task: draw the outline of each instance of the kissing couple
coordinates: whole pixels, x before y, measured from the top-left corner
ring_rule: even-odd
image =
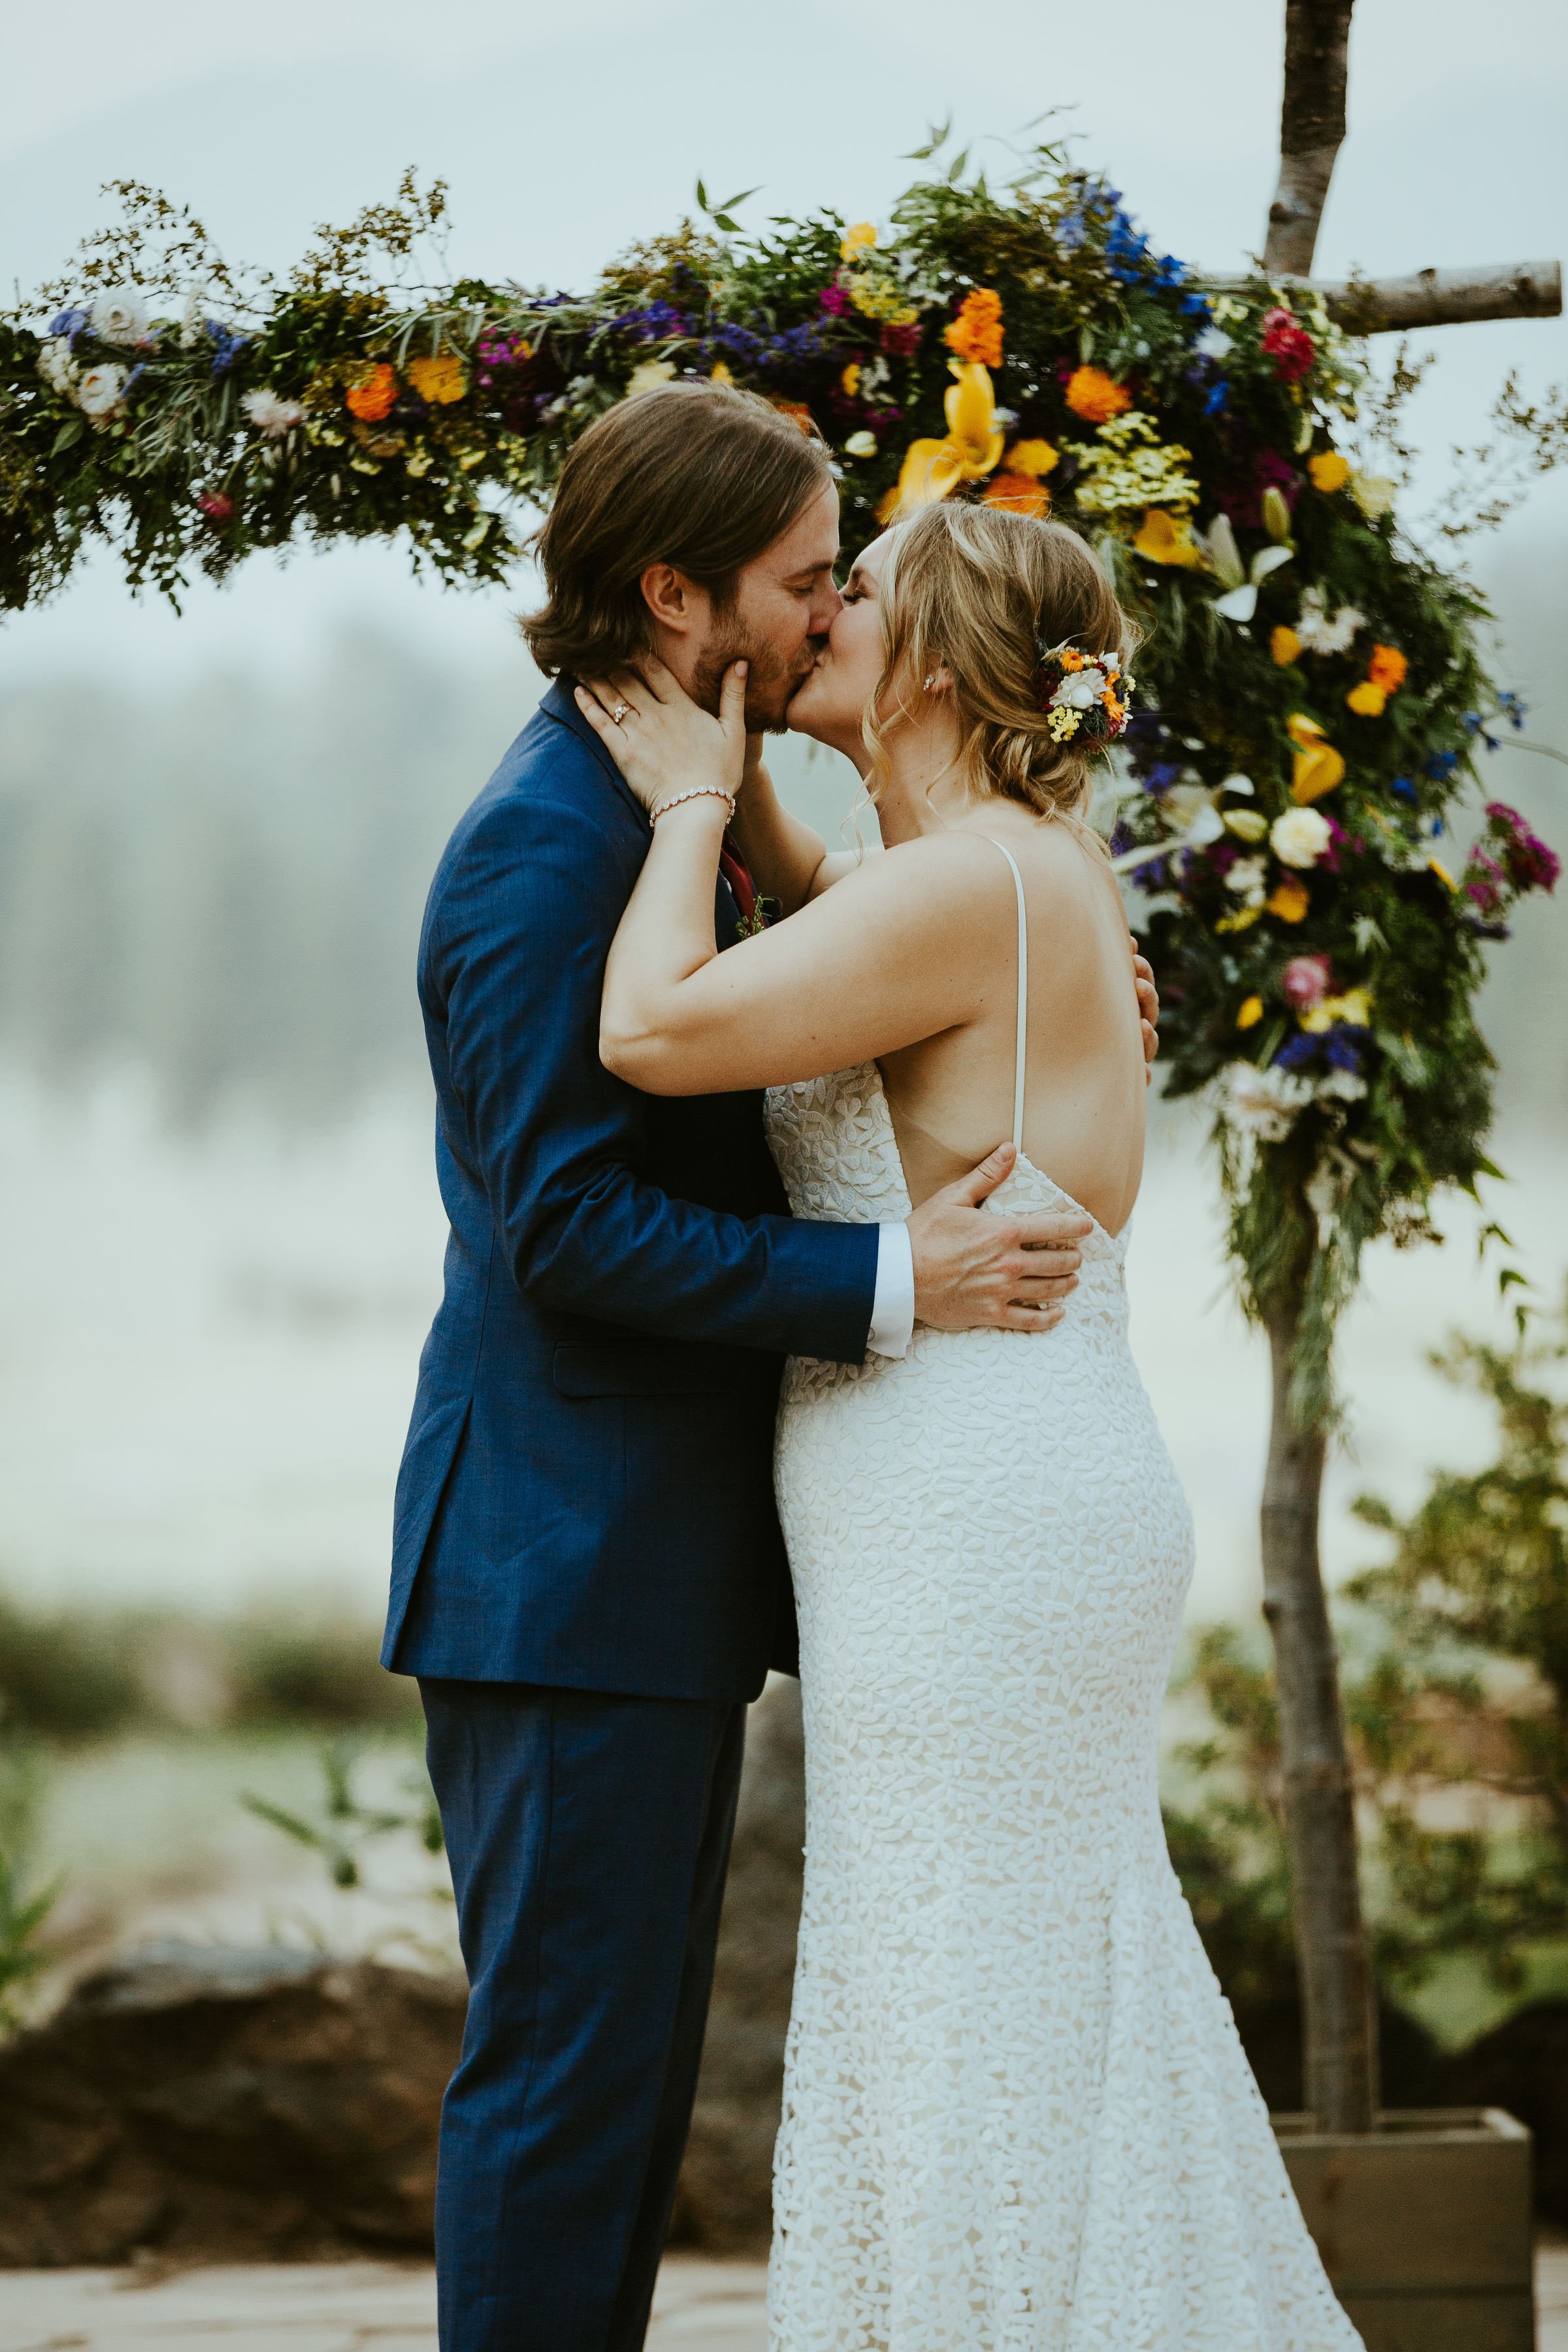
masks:
[[[776,2174],[769,2323],[775,2352],[1349,2352],[1355,2345],[1294,2204],[1264,2107],[1165,1853],[1156,1790],[1156,1725],[1193,1560],[1190,1517],[1129,1350],[1122,1262],[1141,1170],[1153,997],[1087,808],[1093,755],[1123,724],[1131,630],[1098,559],[1065,526],[976,504],[930,504],[862,550],[839,592],[838,499],[826,447],[754,394],[679,383],[624,401],[574,447],[540,540],[545,601],[523,625],[551,689],[450,839],[429,893],[418,962],[450,1242],[399,1478],[386,1665],[418,1677],[471,1991],[463,2051],[444,2106],[436,2220],[442,2352],[632,2352],[642,2344],[694,2094],[750,1701],[771,1668],[800,1671],[806,1740],[806,1875]],[[833,853],[778,802],[761,750],[786,724],[847,756],[875,802],[883,854]]]

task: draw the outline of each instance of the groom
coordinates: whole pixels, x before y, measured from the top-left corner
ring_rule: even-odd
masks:
[[[837,612],[837,501],[825,448],[763,401],[722,386],[693,383],[637,396],[599,420],[570,456],[540,545],[547,598],[524,626],[536,660],[557,681],[453,835],[431,886],[417,978],[437,1099],[437,1165],[449,1222],[444,1297],[425,1349],[398,1486],[385,1665],[419,1678],[471,1992],[463,2051],[443,2109],[437,2228],[442,2352],[632,2352],[642,2344],[695,2087],[741,1763],[745,1710],[771,1667],[794,1664],[794,1613],[772,1490],[772,1438],[782,1357],[791,1352],[850,1363],[907,1348],[914,1318],[949,1328],[1030,1321],[1073,1286],[1081,1217],[993,1215],[979,1205],[1007,1171],[1010,1148],[893,1226],[835,1225],[792,1219],[763,1140],[758,1095],[652,1099],[606,1074],[596,1051],[604,963],[649,841],[647,820],[573,704],[570,679],[615,670],[651,649],[710,705],[728,663],[747,656],[750,725],[777,730]],[[755,919],[750,877],[728,853],[714,905],[721,947]]]

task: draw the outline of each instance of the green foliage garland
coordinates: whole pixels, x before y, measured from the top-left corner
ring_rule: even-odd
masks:
[[[1518,893],[1555,879],[1553,856],[1499,803],[1462,868],[1447,852],[1457,806],[1477,785],[1475,751],[1521,713],[1488,679],[1476,646],[1484,604],[1403,539],[1392,516],[1394,483],[1366,472],[1339,447],[1384,401],[1321,308],[1258,277],[1240,292],[1208,290],[1136,231],[1115,192],[1042,147],[1003,191],[955,165],[909,188],[883,236],[828,213],[742,235],[725,205],[615,262],[584,299],[461,280],[436,293],[406,282],[423,245],[441,236],[445,197],[405,178],[397,201],[321,239],[286,284],[236,282],[193,219],[143,188],[121,186],[127,212],[37,310],[0,322],[0,606],[33,604],[61,583],[91,537],[119,547],[132,581],[175,595],[193,567],[220,578],[258,547],[406,532],[415,559],[451,581],[500,581],[519,551],[507,513],[543,503],[575,437],[612,404],[674,377],[721,375],[767,395],[824,435],[840,468],[847,545],[870,538],[900,504],[942,494],[1053,514],[1092,538],[1146,634],[1112,851],[1146,894],[1145,928],[1163,987],[1169,1090],[1211,1089],[1243,1296],[1252,1312],[1300,1306],[1293,1403],[1304,1422],[1328,1412],[1331,1333],[1369,1239],[1428,1237],[1433,1190],[1485,1173],[1490,1060],[1471,1018],[1485,949]]]

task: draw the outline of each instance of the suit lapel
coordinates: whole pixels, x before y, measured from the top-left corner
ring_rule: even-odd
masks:
[[[646,811],[628,788],[608,752],[575,705],[571,682],[563,676],[552,683],[538,707],[542,715],[568,730],[589,750],[626,808],[632,813],[645,836],[652,834]],[[740,908],[721,870],[716,880],[715,908],[715,940],[720,952],[737,942],[742,919]]]

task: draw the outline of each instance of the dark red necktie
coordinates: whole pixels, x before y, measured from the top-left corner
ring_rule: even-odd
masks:
[[[734,898],[746,932],[750,933],[756,924],[757,896],[752,877],[731,835],[726,832],[720,852],[720,866]]]

